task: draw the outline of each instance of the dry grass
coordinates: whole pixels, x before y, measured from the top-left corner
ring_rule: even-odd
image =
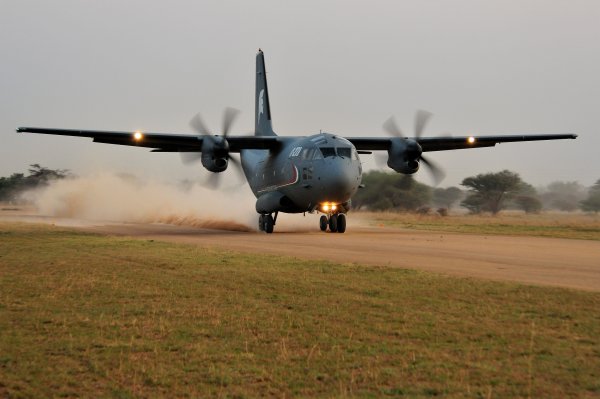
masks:
[[[600,294],[596,293],[445,277],[414,271],[307,261],[284,257],[241,254],[159,242],[98,236],[47,226],[0,224],[0,397],[159,397],[355,396],[360,397],[597,397],[600,393]]]
[[[355,212],[355,216],[367,221],[371,224],[381,226],[392,226],[420,230],[482,234],[489,234],[535,236],[578,239],[600,240],[600,215],[590,214],[552,212],[537,214],[528,214],[516,212],[503,212],[497,216],[483,215],[453,214],[444,218],[438,215],[419,215],[412,213],[402,213],[384,212],[380,213],[360,212]]]

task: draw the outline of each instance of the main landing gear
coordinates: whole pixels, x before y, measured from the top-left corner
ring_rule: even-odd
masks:
[[[342,213],[334,214],[328,216],[326,215],[321,215],[319,223],[321,231],[326,231],[329,227],[330,232],[334,232],[343,233],[346,231],[346,216]]]
[[[279,212],[275,212],[275,216],[273,218],[272,214],[262,214],[259,216],[258,225],[259,231],[263,231],[269,234],[273,232],[276,221]]]

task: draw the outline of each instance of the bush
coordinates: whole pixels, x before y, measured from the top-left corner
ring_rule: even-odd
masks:
[[[364,174],[362,180],[364,188],[360,189],[352,199],[352,203],[355,209],[366,209],[378,211],[394,210],[401,211],[414,211],[423,206],[429,204],[431,197],[431,188],[424,184],[418,182],[410,175],[405,175],[394,173],[386,173],[379,171],[373,171]]]
[[[592,212],[596,213],[600,211],[600,181],[599,179],[589,191],[588,198],[580,202],[581,209],[587,212]]]

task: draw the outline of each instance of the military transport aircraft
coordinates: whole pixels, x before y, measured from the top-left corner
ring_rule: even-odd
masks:
[[[266,71],[263,52],[259,49],[256,58],[255,117],[255,133],[250,136],[229,136],[229,130],[238,111],[230,108],[225,110],[221,135],[213,135],[197,114],[189,123],[197,134],[187,135],[143,132],[139,131],[129,132],[20,127],[17,132],[24,132],[93,138],[93,142],[153,148],[152,152],[180,152],[184,162],[199,160],[207,170],[213,172],[212,185],[217,186],[219,173],[225,171],[230,163],[241,169],[255,196],[259,230],[272,234],[279,212],[290,213],[321,212],[320,230],[343,233],[346,229],[346,214],[350,208],[350,199],[361,186],[362,169],[359,154],[369,154],[375,151],[387,151],[387,165],[396,172],[410,174],[417,172],[422,162],[439,182],[443,177],[443,171],[422,154],[428,152],[494,146],[498,143],[524,141],[567,139],[576,139],[576,134],[566,134],[447,137],[422,137],[422,132],[431,114],[424,111],[416,112],[415,137],[405,137],[391,117],[383,126],[391,137],[346,137],[322,132],[308,136],[277,136],[272,127]],[[240,153],[241,163],[232,157],[230,153]]]

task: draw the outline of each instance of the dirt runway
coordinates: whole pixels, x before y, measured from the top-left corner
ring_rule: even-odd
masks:
[[[342,263],[355,263],[417,269],[453,275],[528,283],[600,291],[600,242],[595,241],[529,237],[495,236],[425,232],[393,228],[355,227],[343,234],[312,232],[282,232],[269,235],[253,232],[233,232],[154,224],[120,224],[90,227],[86,229],[100,233],[121,235],[257,253],[279,254],[309,259],[324,259]]]
[[[428,232],[386,227],[351,226],[345,234],[321,233],[312,226],[277,232],[271,235],[255,232],[238,232],[161,224],[88,222],[75,219],[60,219],[35,216],[10,216],[5,213],[0,220],[54,223],[97,233],[167,241],[248,252],[286,255],[308,259],[322,259],[342,263],[353,263],[424,270],[452,275],[565,287],[600,292],[600,241],[512,236],[502,236]]]

